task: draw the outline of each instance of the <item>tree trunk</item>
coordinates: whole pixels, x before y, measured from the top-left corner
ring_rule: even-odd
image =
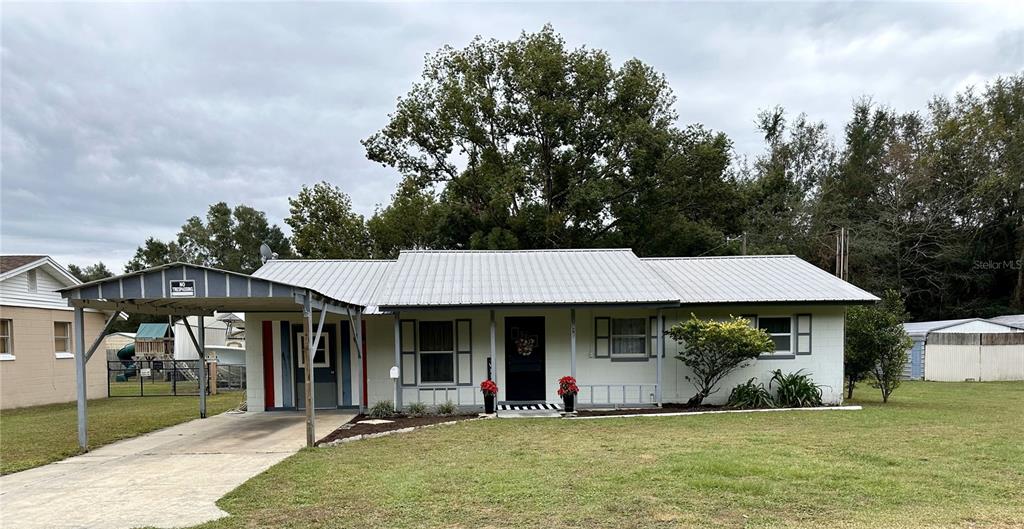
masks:
[[[852,399],[855,385],[855,382],[853,378],[849,378],[848,380],[847,395],[846,399]]]
[[[706,396],[703,392],[699,392],[696,394],[687,401],[687,407],[693,407],[700,406]]]

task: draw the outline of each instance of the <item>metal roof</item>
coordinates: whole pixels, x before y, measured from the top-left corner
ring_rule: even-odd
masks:
[[[808,302],[843,303],[869,303],[879,301],[877,297],[795,256],[789,255],[763,256],[695,257],[669,258],[646,258],[641,260],[676,290],[680,304]]]
[[[382,307],[427,307],[582,304],[675,304],[678,298],[674,290],[663,280],[651,271],[628,249],[580,249],[575,250],[471,251],[404,251],[390,268],[376,295],[376,304]]]
[[[908,335],[923,337],[933,330],[958,324],[974,320],[970,318],[965,319],[941,320],[934,321],[908,322],[903,324],[904,328]]]
[[[1024,329],[1024,326],[1013,323],[1015,319],[1020,318],[1020,315],[1009,315],[989,319],[977,318],[915,322],[904,323],[904,330],[912,337],[924,338],[929,334],[936,331],[949,332],[980,332],[976,329],[972,330],[961,330],[955,328],[968,323],[980,322],[991,324],[1007,328],[1015,331]]]
[[[1011,315],[1006,315],[989,318],[989,321],[1009,325],[1020,328],[1024,328],[1024,314],[1009,314]]]
[[[309,301],[314,308],[345,314],[351,308],[363,308],[359,304],[325,295],[311,286],[302,286],[194,264],[175,262],[131,273],[98,280],[58,290],[71,306],[104,310],[115,310],[144,314],[191,315],[213,315],[215,311],[228,312],[244,312],[248,310],[277,311],[297,311],[296,305]]]
[[[374,298],[378,288],[394,261],[390,260],[300,260],[280,259],[269,261],[253,273],[253,277],[299,285],[314,289],[336,299],[342,299],[366,307],[365,314],[379,313]]]
[[[141,323],[134,337],[138,340],[139,339],[147,340],[160,339],[166,337],[168,331],[169,325],[162,323]]]

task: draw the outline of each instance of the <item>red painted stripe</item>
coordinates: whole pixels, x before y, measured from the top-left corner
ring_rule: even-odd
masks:
[[[362,353],[362,402],[364,406],[368,403],[367,372],[367,340],[366,321],[361,319]]]
[[[273,358],[273,335],[272,326],[273,322],[269,321],[262,321],[262,328],[263,366],[263,379],[265,391],[265,409],[269,409],[275,407],[274,377]]]

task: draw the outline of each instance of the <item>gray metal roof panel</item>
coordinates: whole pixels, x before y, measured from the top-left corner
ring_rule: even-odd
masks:
[[[395,262],[390,260],[297,260],[279,259],[269,261],[253,273],[253,277],[290,283],[313,289],[336,299],[347,300],[366,307],[364,312],[368,314],[379,313],[374,301],[376,292],[390,267]]]
[[[877,297],[795,256],[788,255],[758,256],[644,258],[643,262],[676,289],[681,304],[810,302],[847,302],[862,303],[879,301]]]
[[[651,271],[628,249],[581,249],[573,250],[469,251],[403,251],[378,290],[377,305],[384,307],[419,307],[513,305],[621,303],[625,304],[674,303],[677,299],[675,291],[663,280]]]

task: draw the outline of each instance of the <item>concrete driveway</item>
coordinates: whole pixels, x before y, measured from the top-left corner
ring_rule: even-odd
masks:
[[[189,526],[226,516],[214,503],[221,497],[245,481],[301,449],[305,442],[304,414],[273,412],[265,413],[223,414],[186,423],[102,447],[88,453],[41,467],[0,477],[0,528],[131,528],[144,526],[167,527]],[[333,411],[317,412],[317,433],[321,438],[352,418],[352,414]]]

